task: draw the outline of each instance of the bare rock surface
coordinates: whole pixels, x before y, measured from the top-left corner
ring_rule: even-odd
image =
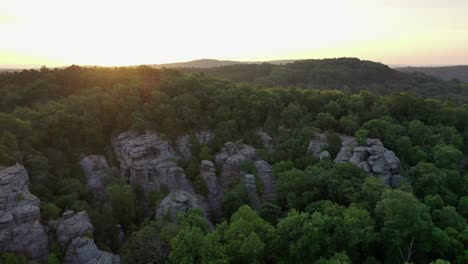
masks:
[[[242,183],[245,187],[246,188],[249,199],[249,205],[254,209],[258,209],[260,206],[260,199],[257,191],[256,184],[256,180],[255,175],[250,174],[246,174],[242,177],[241,181]]]
[[[397,186],[402,178],[399,171],[400,165],[400,161],[393,151],[386,148],[379,139],[367,139],[363,145],[359,145],[356,139],[353,137],[345,135],[339,135],[342,142],[341,147],[339,152],[334,160],[335,163],[349,162],[354,164],[366,172],[374,175],[382,179],[387,184],[391,186]],[[324,146],[327,146],[326,137],[324,134],[318,134],[315,138],[310,141],[308,151],[313,155],[321,155],[319,149],[322,150]]]
[[[254,165],[257,171],[257,177],[259,178],[263,185],[263,192],[261,197],[262,201],[268,202],[272,202],[273,201],[275,197],[276,187],[276,183],[273,177],[272,168],[272,166],[267,162],[263,160],[258,160],[254,162]]]
[[[0,170],[0,253],[9,252],[23,255],[33,260],[39,261],[43,261],[47,258],[48,252],[48,238],[44,227],[40,221],[40,203],[39,199],[30,193],[28,188],[29,178],[25,168],[19,164]]]
[[[241,175],[241,166],[244,162],[256,160],[256,150],[251,146],[245,144],[241,141],[236,142],[227,142],[220,152],[216,154],[215,159],[217,165],[221,167],[220,181],[223,188],[229,187],[234,183],[240,179]]]
[[[208,217],[208,209],[205,201],[201,196],[183,191],[178,190],[170,193],[160,202],[156,209],[156,218],[161,219],[167,217],[173,222],[177,221],[178,215],[186,213],[189,209],[196,208],[201,209],[206,217]]]
[[[66,251],[65,258],[65,263],[70,264],[116,264],[120,263],[120,258],[116,255],[103,251],[99,250],[93,240],[87,237],[79,237],[74,239],[68,247]]]
[[[89,219],[88,214],[84,211],[76,213],[68,209],[60,218],[49,222],[49,226],[55,231],[56,239],[65,250],[66,248],[65,259],[65,263],[70,264],[97,264],[99,263],[114,264],[120,263],[120,258],[116,255],[98,249],[93,239],[92,238],[94,229]]]
[[[104,188],[103,179],[107,176],[111,174],[111,169],[108,164],[105,157],[101,155],[90,155],[81,159],[80,164],[82,169],[84,173],[87,178],[87,186],[93,191],[99,193],[104,193]]]
[[[267,152],[269,153],[273,152],[274,148],[273,140],[272,137],[267,134],[267,133],[260,129],[260,130],[257,131],[257,135],[258,135],[262,144]]]
[[[224,193],[222,188],[217,178],[215,168],[213,162],[206,160],[202,160],[200,166],[200,175],[204,182],[208,190],[207,199],[208,206],[212,215],[218,218],[222,216],[221,200]]]
[[[168,141],[162,138],[156,133],[151,132],[141,135],[128,132],[120,134],[117,138],[113,140],[113,144],[116,155],[120,163],[121,174],[128,177],[131,184],[142,186],[145,192],[166,190],[171,191],[182,190],[188,192],[193,193],[193,189],[192,185],[186,176],[182,168],[176,165],[178,157],[176,153]]]
[[[57,240],[63,248],[66,248],[70,243],[75,238],[87,235],[92,235],[94,229],[89,219],[88,214],[84,211],[75,214],[72,210],[67,210],[59,219],[50,221],[49,224],[55,231]]]

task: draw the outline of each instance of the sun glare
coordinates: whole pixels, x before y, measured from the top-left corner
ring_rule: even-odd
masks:
[[[468,33],[466,13],[468,4],[461,2],[441,8],[431,8],[437,1],[426,1],[423,6],[416,1],[410,6],[404,1],[371,1],[367,0],[347,1],[342,0],[324,1],[180,1],[30,1],[0,1],[0,31],[4,39],[0,44],[0,64],[44,64],[125,65],[162,63],[203,58],[246,60],[261,60],[295,58],[313,58],[351,56],[393,63],[432,63],[436,60],[441,63],[454,63],[468,61],[468,54],[462,51],[468,44]],[[437,58],[427,57],[429,53],[439,54]],[[458,46],[451,44],[455,38]],[[458,54],[456,59],[450,54]]]

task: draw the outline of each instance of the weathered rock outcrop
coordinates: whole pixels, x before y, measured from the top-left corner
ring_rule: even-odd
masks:
[[[179,137],[178,137],[175,142],[175,147],[178,153],[184,161],[185,160],[190,160],[192,155],[191,152],[191,147],[190,136],[188,135],[184,135]]]
[[[258,130],[257,133],[257,134],[259,137],[261,142],[265,149],[268,153],[272,153],[274,149],[274,146],[272,137],[267,134],[267,133],[262,130]]]
[[[248,192],[252,207],[258,207],[260,203],[256,201],[268,202],[274,199],[275,193],[275,182],[272,175],[271,166],[265,161],[260,159],[256,154],[256,150],[251,146],[244,144],[241,140],[234,143],[230,142],[226,143],[224,148],[215,156],[216,163],[221,169],[220,178],[221,185],[223,189],[228,187],[237,182],[242,182],[246,187]],[[242,170],[242,164],[250,161],[257,171],[256,175],[249,175],[247,172]],[[259,197],[255,182],[256,176],[263,183],[263,192],[260,198]]]
[[[320,159],[326,158],[330,158],[330,156],[329,152],[325,150],[328,146],[328,143],[327,138],[325,134],[317,134],[314,139],[310,141],[308,148],[308,153]]]
[[[173,222],[177,221],[178,216],[185,213],[192,208],[197,208],[201,209],[206,217],[208,217],[208,209],[203,197],[198,195],[179,190],[172,192],[165,197],[160,203],[156,209],[156,218],[159,219],[167,217]]]
[[[232,185],[235,182],[240,179],[241,175],[241,166],[244,162],[256,160],[256,150],[251,146],[245,144],[241,141],[234,142],[227,142],[222,150],[215,156],[215,160],[217,165],[221,166],[221,174],[220,181],[223,187],[225,188]]]
[[[87,237],[79,237],[74,239],[68,247],[66,251],[65,259],[65,263],[70,264],[115,264],[120,263],[120,258],[117,256],[107,252],[99,250],[93,240]]]
[[[193,189],[192,185],[187,178],[182,168],[177,166],[176,163],[178,157],[168,141],[163,139],[157,133],[148,132],[143,135],[137,135],[133,133],[126,133],[120,134],[117,138],[113,140],[113,144],[117,158],[120,162],[121,174],[129,177],[130,183],[134,185],[138,185],[142,186],[146,193],[151,190],[156,191],[160,191],[167,188],[170,191],[182,190],[188,192],[193,193]]]
[[[271,165],[267,162],[263,160],[258,160],[254,162],[254,165],[257,171],[257,176],[261,181],[263,185],[263,187],[262,200],[266,202],[271,202],[273,201],[275,197],[276,187],[276,183],[273,177],[273,174]]]
[[[260,206],[260,199],[257,191],[255,175],[249,174],[244,174],[244,175],[241,180],[242,183],[245,187],[246,188],[249,199],[249,205],[254,209],[258,209]]]
[[[213,139],[213,135],[210,131],[206,131],[207,130],[203,131],[199,131],[195,133],[195,136],[200,144],[207,144]]]
[[[87,178],[87,186],[93,191],[97,193],[103,193],[104,189],[103,179],[111,174],[111,169],[108,164],[105,157],[101,155],[90,155],[81,159],[80,164],[82,169],[84,173]]]
[[[397,186],[401,178],[399,171],[400,161],[393,151],[386,149],[379,139],[367,139],[365,143],[360,146],[354,137],[344,135],[340,135],[341,142],[341,148],[334,161],[335,163],[348,162],[352,163],[359,167],[366,172],[374,175],[382,179],[387,184],[391,186]],[[323,138],[327,138],[322,134],[320,134],[310,142],[308,150],[311,154],[316,155],[317,153],[318,146],[324,146]]]
[[[75,214],[73,211],[68,210],[61,217],[56,220],[49,221],[49,226],[55,231],[56,239],[65,250],[66,248],[65,263],[70,264],[97,264],[104,263],[113,264],[120,263],[120,258],[117,256],[107,252],[99,250],[92,239],[93,231],[93,227],[89,219],[88,214],[84,211]]]
[[[28,188],[29,178],[25,168],[21,165],[17,165],[0,170],[0,253],[5,252],[10,252],[20,254],[34,260],[42,261],[46,259],[48,254],[48,239],[44,227],[40,221],[40,203],[39,199],[30,193]]]
[[[79,237],[93,234],[94,229],[92,225],[89,220],[88,214],[84,211],[75,214],[72,210],[67,210],[59,219],[50,221],[49,224],[55,231],[57,240],[63,248],[67,248],[73,239]]]
[[[216,174],[214,165],[211,161],[203,160],[200,165],[200,175],[204,182],[208,190],[207,199],[208,206],[212,215],[218,218],[222,216],[221,200],[224,193],[218,181]]]

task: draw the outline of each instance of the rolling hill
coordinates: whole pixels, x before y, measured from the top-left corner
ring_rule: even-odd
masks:
[[[441,79],[448,80],[457,79],[462,82],[468,82],[468,65],[461,65],[459,66],[455,66],[433,67],[407,67],[395,68],[396,70],[407,73],[419,72],[427,74]]]

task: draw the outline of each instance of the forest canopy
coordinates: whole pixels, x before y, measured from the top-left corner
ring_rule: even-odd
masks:
[[[158,70],[143,66],[130,68],[105,68],[72,66],[64,69],[43,69],[0,74],[0,166],[6,167],[19,163],[26,167],[31,181],[31,192],[40,198],[43,221],[56,218],[68,209],[88,212],[95,229],[94,238],[99,248],[119,253],[124,263],[443,263],[468,263],[468,180],[466,159],[468,136],[468,106],[459,104],[465,100],[462,84],[446,82],[424,76],[399,74],[379,64],[344,59],[333,61],[305,61],[283,66],[261,65],[238,65],[206,70],[204,74],[189,74],[167,69]],[[199,210],[191,210],[174,223],[164,219],[154,220],[154,213],[147,211],[162,199],[164,193],[155,193],[143,198],[140,190],[115,173],[106,184],[106,197],[100,201],[87,189],[86,179],[79,165],[80,156],[99,153],[118,165],[112,153],[112,139],[124,131],[156,131],[169,140],[201,130],[213,131],[214,137],[211,143],[192,148],[192,160],[181,165],[191,180],[200,183],[198,172],[200,160],[213,160],[213,154],[219,152],[226,142],[240,140],[255,147],[272,166],[278,190],[277,199],[254,210],[249,207],[246,190],[236,185],[229,189],[222,202],[226,214],[221,219],[210,219],[217,227],[212,229]],[[332,141],[340,134],[354,136],[358,139],[378,138],[400,158],[404,181],[397,187],[391,187],[349,163],[335,164],[329,160],[319,160],[307,153],[308,142],[319,132],[326,133]],[[261,129],[274,138],[276,149],[271,153],[265,151],[256,132]],[[209,78],[205,76],[225,77],[248,84]],[[55,260],[63,257],[60,247],[52,253]],[[120,241],[118,226],[127,234],[124,242]],[[194,184],[198,192],[203,193],[205,186]],[[335,156],[337,150],[330,144],[328,151]],[[448,99],[456,97],[456,102],[439,100],[431,97]],[[12,259],[11,255],[3,255],[0,260]],[[246,170],[256,173],[246,164]],[[350,89],[340,89],[347,84]]]

